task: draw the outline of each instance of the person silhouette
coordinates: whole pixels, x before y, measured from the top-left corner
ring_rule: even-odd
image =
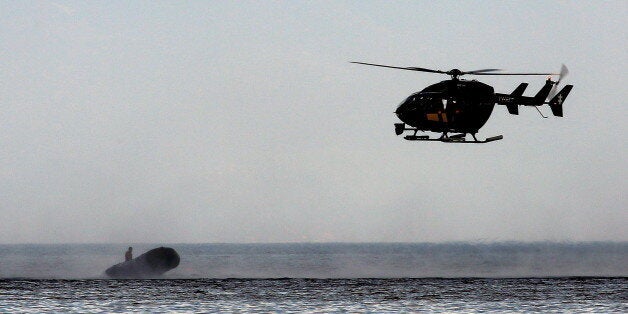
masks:
[[[125,261],[130,261],[132,258],[132,247],[129,247],[125,254]]]

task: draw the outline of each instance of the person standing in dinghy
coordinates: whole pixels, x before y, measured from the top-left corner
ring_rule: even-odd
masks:
[[[129,247],[125,254],[125,261],[130,261],[132,258],[132,247]]]

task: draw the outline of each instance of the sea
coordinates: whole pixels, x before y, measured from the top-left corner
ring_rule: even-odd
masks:
[[[0,245],[0,312],[40,313],[44,312],[109,313],[143,312],[162,313],[481,313],[628,313],[628,242],[557,243],[553,242],[521,243],[479,243],[458,242],[454,243],[305,243],[259,244],[32,244]],[[182,258],[179,266],[160,277],[145,279],[109,279],[104,273],[105,269],[124,260],[124,254],[128,246],[133,246],[135,255],[162,246],[174,248]]]

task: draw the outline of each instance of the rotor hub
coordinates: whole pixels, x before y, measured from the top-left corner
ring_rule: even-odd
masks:
[[[461,74],[462,76],[463,72],[461,70],[457,69],[453,69],[447,72],[452,78],[453,79],[458,79]]]

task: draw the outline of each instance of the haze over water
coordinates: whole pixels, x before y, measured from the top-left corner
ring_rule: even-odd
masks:
[[[474,277],[619,276],[628,276],[628,243],[507,243],[489,244],[457,243],[435,244],[385,244],[381,243],[345,244],[340,243],[270,244],[171,244],[181,257],[180,266],[164,275],[167,279],[186,278],[331,278]],[[68,245],[0,245],[0,278],[27,278],[78,279],[103,278],[103,270],[122,261],[126,246],[119,244],[72,244]],[[133,245],[136,256],[160,245]]]

